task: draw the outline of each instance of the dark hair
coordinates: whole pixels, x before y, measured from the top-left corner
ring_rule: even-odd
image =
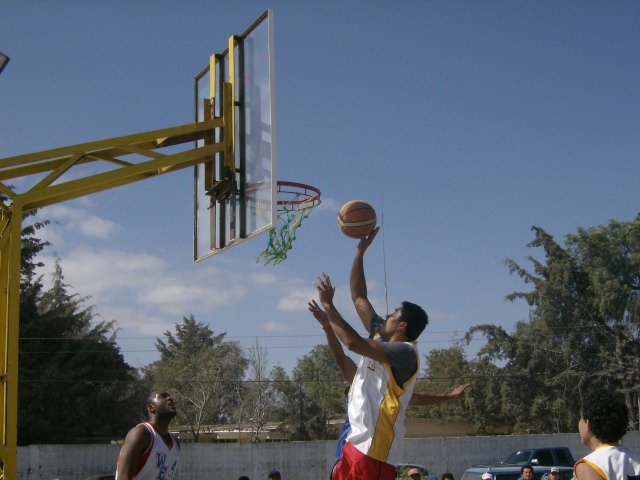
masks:
[[[525,469],[531,469],[532,473],[534,472],[533,466],[529,464],[528,464],[521,467],[521,472],[520,470],[521,475],[523,474]]]
[[[581,400],[581,409],[580,413],[582,418],[589,421],[590,430],[595,437],[604,443],[613,443],[617,442],[626,434],[629,416],[628,410],[622,394],[604,387],[590,386],[583,394]]]
[[[419,306],[411,302],[403,301],[402,304],[402,311],[401,320],[407,323],[406,335],[408,340],[412,341],[416,340],[425,328],[428,323],[428,316],[424,310]]]
[[[240,476],[238,480],[250,480],[248,476]]]
[[[443,473],[441,477],[441,480],[445,480],[447,479],[454,480],[454,477],[452,473],[448,472],[444,473]]]

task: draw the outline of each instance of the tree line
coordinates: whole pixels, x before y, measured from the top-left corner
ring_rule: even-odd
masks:
[[[268,424],[275,424],[293,440],[336,439],[338,429],[328,421],[343,418],[346,384],[326,345],[318,345],[299,360],[290,375],[280,366],[269,367],[267,350],[257,343],[246,355],[237,342],[226,340],[226,332],[216,333],[191,315],[183,317],[176,327],[155,340],[160,359],[138,371],[127,364],[118,347],[114,322],[101,321],[86,298],[69,293],[59,260],[55,263],[51,288],[45,291],[41,277],[36,276],[37,256],[48,244],[36,236],[49,222],[34,222],[23,229],[21,269],[18,444],[75,443],[121,438],[142,416],[143,399],[150,388],[166,388],[174,395],[179,412],[176,423],[188,427],[193,441],[198,441],[205,425],[247,424],[254,442]],[[471,382],[473,386],[463,401],[409,408],[408,416],[471,422],[477,435],[505,431],[519,434],[577,432],[580,392],[585,385],[595,381],[624,393],[630,412],[629,430],[639,429],[640,401],[640,214],[628,223],[612,220],[606,225],[579,229],[559,243],[540,227],[532,227],[533,239],[527,246],[533,253],[525,259],[526,266],[506,258],[506,270],[522,279],[526,289],[506,295],[509,301],[525,301],[529,306],[529,319],[517,323],[511,333],[494,324],[475,325],[451,347],[426,352],[416,389],[445,394],[461,383]],[[464,348],[478,335],[486,341],[476,356],[468,359]]]

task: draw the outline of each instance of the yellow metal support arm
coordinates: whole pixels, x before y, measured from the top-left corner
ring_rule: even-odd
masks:
[[[0,480],[15,480],[17,471],[18,356],[19,332],[21,233],[23,215],[35,209],[203,163],[212,163],[217,152],[234,151],[234,135],[224,130],[230,128],[223,118],[209,118],[202,122],[86,143],[23,155],[0,159],[0,192],[7,196],[8,200],[0,203],[0,472]],[[5,182],[19,178],[36,176],[35,180],[18,183],[32,186],[20,193]],[[91,166],[91,174],[82,177],[76,172],[79,165]],[[233,99],[231,94],[225,101],[224,112],[233,111]],[[224,141],[214,142],[216,129],[224,129],[219,136]],[[172,146],[171,154],[165,154],[158,150]],[[74,174],[65,180],[65,176],[72,170]],[[180,151],[175,151],[190,143]]]

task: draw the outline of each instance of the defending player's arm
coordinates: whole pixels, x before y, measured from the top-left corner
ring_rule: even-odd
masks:
[[[347,349],[356,353],[381,362],[388,363],[388,361],[381,342],[361,337],[342,317],[333,304],[333,297],[336,289],[331,285],[330,278],[323,272],[322,277],[318,276],[314,285],[318,291],[320,302],[324,308],[332,328],[338,338]]]
[[[462,397],[464,393],[471,386],[470,382],[457,387],[449,393],[445,394],[434,394],[427,392],[413,392],[412,396],[409,403],[411,405],[430,405],[442,403],[444,402],[458,399]]]
[[[327,315],[313,299],[312,301],[308,303],[310,311],[320,324],[327,337],[327,343],[334,359],[338,365],[344,378],[351,384],[357,369],[357,366],[353,360],[345,353],[339,340],[336,336],[332,328]]]
[[[129,431],[126,437],[117,462],[117,480],[131,480],[138,470],[139,466],[139,462],[144,452],[150,447],[152,439],[148,430],[142,425],[138,425]]]
[[[603,477],[592,467],[583,461],[578,461],[574,468],[575,478],[578,480],[603,480]]]
[[[372,318],[376,314],[368,298],[367,288],[364,270],[364,255],[366,251],[379,231],[379,226],[370,235],[361,238],[357,246],[350,277],[350,287],[352,300],[359,316],[367,331],[370,332],[370,322]]]

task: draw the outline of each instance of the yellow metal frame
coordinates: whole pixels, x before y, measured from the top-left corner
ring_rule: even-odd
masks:
[[[14,480],[17,476],[18,349],[19,343],[21,228],[23,215],[38,208],[113,188],[211,161],[217,152],[235,152],[233,129],[234,84],[224,84],[232,95],[224,95],[223,118],[210,118],[202,122],[108,139],[18,156],[0,159],[0,191],[8,197],[9,202],[0,202],[0,331],[3,337],[0,344],[0,480]],[[109,170],[66,181],[61,178],[72,169],[93,162],[105,162]],[[6,185],[5,181],[39,174],[44,177],[21,194]],[[201,146],[166,155],[156,150],[191,142],[196,145],[199,140],[204,140]],[[222,141],[214,143],[216,129],[223,129]]]

